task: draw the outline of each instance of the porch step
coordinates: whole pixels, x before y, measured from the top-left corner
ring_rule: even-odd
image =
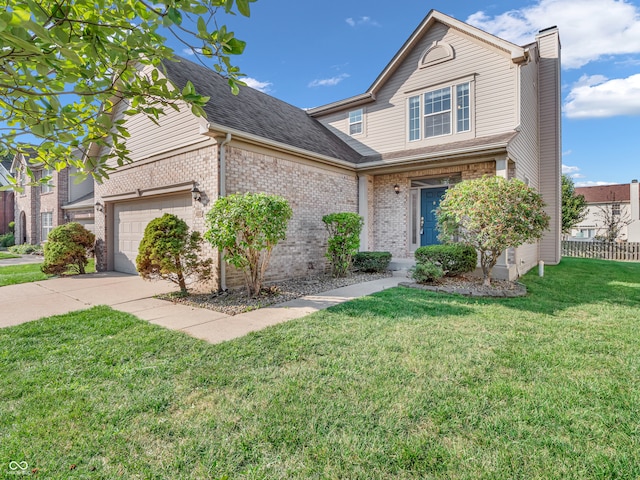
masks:
[[[392,259],[389,265],[389,270],[393,272],[393,277],[407,277],[410,268],[415,266],[415,258],[392,258]]]

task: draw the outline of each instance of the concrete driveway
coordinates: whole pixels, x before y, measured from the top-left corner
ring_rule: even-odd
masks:
[[[108,305],[115,309],[132,314],[141,319],[170,329],[182,331],[192,336],[213,343],[218,343],[245,335],[250,332],[260,330],[269,326],[295,319],[346,301],[397,286],[406,277],[396,276],[348,286],[233,316],[202,308],[196,308],[153,298],[157,294],[178,291],[177,286],[165,281],[144,281],[138,276],[114,272],[104,272],[77,276],[50,279],[44,281],[0,287],[0,328],[12,326],[50,316],[88,308],[97,305]]]
[[[11,326],[48,316],[67,313],[72,311],[89,308],[95,305],[107,305],[117,309],[125,310],[130,303],[150,298],[158,294],[177,290],[176,286],[166,281],[148,282],[137,276],[113,272],[106,272],[77,276],[56,278],[36,282],[0,287],[0,327]],[[155,300],[165,305],[167,301]]]

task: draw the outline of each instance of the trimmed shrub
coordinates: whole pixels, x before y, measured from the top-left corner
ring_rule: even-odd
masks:
[[[332,269],[332,273],[334,277],[345,277],[351,266],[352,256],[356,254],[360,246],[360,234],[364,221],[362,217],[356,213],[345,212],[341,213],[335,213],[323,216],[322,219],[329,233],[327,252],[326,257],[330,262]]]
[[[441,267],[431,262],[427,262],[425,263],[417,263],[410,271],[411,278],[413,278],[418,283],[432,283],[444,276],[444,272]]]
[[[280,196],[261,193],[246,193],[229,195],[218,199],[206,216],[207,224],[210,228],[205,234],[205,238],[217,249],[224,252],[224,260],[243,272],[249,295],[256,296],[260,293],[265,273],[269,263],[272,251],[279,241],[285,239],[288,223],[294,213],[287,200]]]
[[[373,272],[378,273],[386,271],[391,260],[392,256],[390,252],[359,252],[353,256],[353,265],[356,270],[367,272]]]
[[[15,223],[14,221],[10,221],[8,225],[8,233],[15,233]]]
[[[3,235],[0,235],[0,247],[5,248],[12,246],[15,244],[15,238],[13,233],[7,233]]]
[[[40,245],[33,245],[24,243],[26,244],[15,245],[8,248],[8,251],[14,254],[20,255],[33,254],[39,255],[43,254],[43,247]]]
[[[415,258],[418,263],[426,263],[430,262],[439,265],[447,276],[455,276],[475,270],[477,263],[477,253],[474,247],[467,245],[458,243],[454,244],[433,245],[420,247],[415,251]]]
[[[198,231],[189,232],[189,228],[185,221],[172,214],[165,213],[162,217],[155,218],[146,226],[143,238],[139,246],[139,252],[136,258],[136,267],[143,280],[161,278],[177,284],[183,295],[187,295],[186,279],[190,277],[198,282],[210,279],[212,259],[203,260],[199,258],[201,252],[202,236]]]
[[[88,259],[89,254],[93,247],[95,240],[95,236],[82,225],[76,222],[73,222],[58,226],[51,230],[44,245],[44,262],[42,267],[42,271],[47,274],[59,275],[65,273],[69,268],[73,269],[80,274],[84,274]]]

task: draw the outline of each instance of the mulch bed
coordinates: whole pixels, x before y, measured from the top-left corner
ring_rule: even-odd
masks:
[[[158,295],[158,298],[190,306],[209,309],[229,315],[233,315],[289,301],[308,295],[312,295],[342,287],[374,280],[391,276],[392,272],[376,273],[369,273],[355,272],[344,278],[334,278],[329,275],[324,275],[284,281],[276,284],[265,286],[258,297],[250,297],[245,288],[229,290],[224,292],[202,293],[193,293],[185,297],[175,294]]]
[[[516,297],[525,296],[527,293],[526,287],[520,283],[493,279],[489,287],[483,285],[481,278],[466,276],[459,276],[455,277],[445,277],[432,284],[421,284],[413,282],[401,282],[400,286],[430,291],[457,294],[475,297]]]

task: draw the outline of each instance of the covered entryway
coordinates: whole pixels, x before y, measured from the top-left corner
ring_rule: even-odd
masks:
[[[179,194],[115,203],[113,207],[113,243],[114,247],[113,258],[113,269],[118,272],[137,274],[135,261],[138,253],[138,248],[146,227],[150,221],[167,213],[173,214],[183,219],[191,227],[193,214],[192,199],[190,194]]]

